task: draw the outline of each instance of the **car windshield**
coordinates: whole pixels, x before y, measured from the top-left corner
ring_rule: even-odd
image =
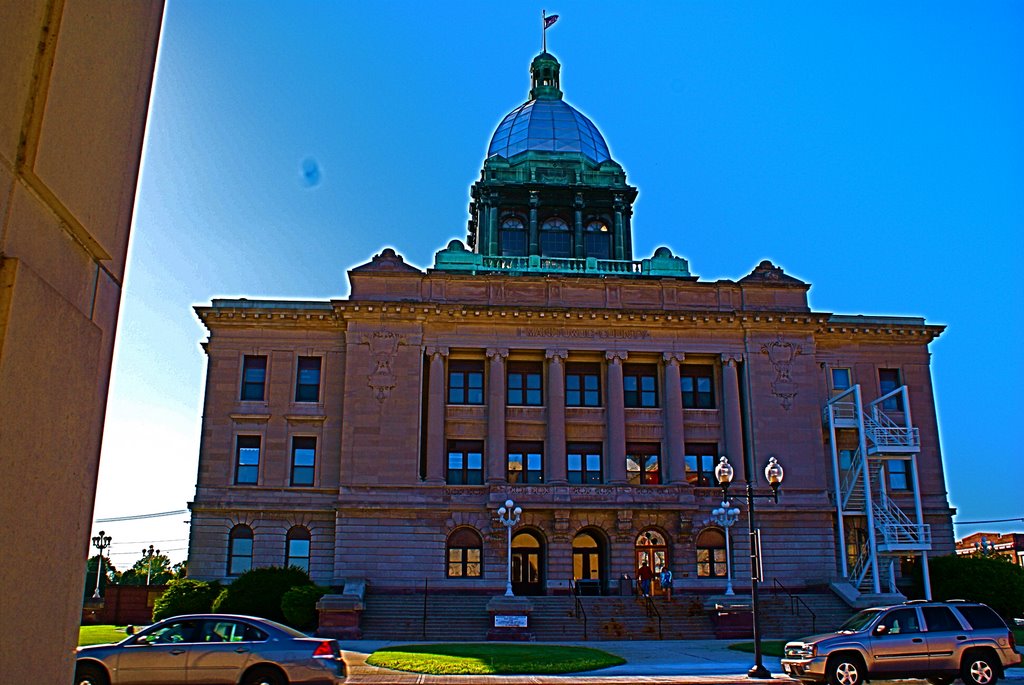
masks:
[[[858,632],[862,630],[882,611],[878,609],[869,609],[858,612],[851,617],[839,628],[837,632]]]

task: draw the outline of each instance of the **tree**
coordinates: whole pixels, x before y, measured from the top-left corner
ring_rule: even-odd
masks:
[[[288,568],[272,567],[264,567],[253,569],[242,574],[223,590],[214,603],[213,610],[219,612],[245,614],[263,617],[280,622],[287,622],[281,606],[284,594],[293,587],[313,585],[307,573],[299,568],[293,566]]]
[[[97,577],[97,570],[99,561],[99,555],[95,555],[87,560],[86,569],[86,577],[83,592],[83,599],[88,599],[92,597],[96,589]],[[103,556],[103,573],[100,579],[100,594],[104,596],[106,585],[116,583],[119,577],[117,570],[107,557]]]
[[[220,592],[220,585],[216,582],[205,582],[183,578],[170,581],[168,587],[154,603],[153,620],[157,621],[172,616],[191,613],[205,613],[210,611],[214,601]]]
[[[132,567],[121,575],[120,584],[127,585],[145,585],[147,581],[147,571],[149,575],[149,585],[164,585],[176,577],[171,565],[169,557],[165,554],[154,554],[151,559],[148,555],[144,555],[134,563]]]
[[[980,555],[960,556],[954,555],[935,558],[929,561],[933,597],[937,600],[964,599],[982,602],[988,605],[1007,620],[1024,615],[1024,569],[1003,557],[996,555]]]

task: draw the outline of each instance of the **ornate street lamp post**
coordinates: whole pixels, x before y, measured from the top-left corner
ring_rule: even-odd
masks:
[[[100,599],[100,580],[103,570],[103,551],[110,546],[112,540],[111,536],[107,535],[101,530],[97,535],[92,537],[92,543],[99,551],[97,569],[97,574],[96,585],[92,599]]]
[[[498,508],[499,521],[507,528],[508,533],[507,556],[507,580],[505,596],[510,597],[514,596],[512,589],[512,562],[511,547],[512,529],[521,519],[522,509],[514,504],[513,500],[507,499],[503,506]]]
[[[159,549],[154,550],[154,545],[151,544],[148,548],[143,548],[142,552],[143,558],[147,559],[147,571],[146,586],[150,585],[152,565],[153,557],[161,554]]]
[[[733,589],[732,580],[730,533],[731,526],[738,520],[739,509],[735,507],[730,507],[730,501],[726,500],[721,503],[721,507],[714,509],[711,517],[712,521],[721,526],[725,530],[727,577],[727,585],[725,594],[730,596],[735,594]]]
[[[752,617],[754,639],[755,663],[748,672],[748,678],[771,678],[771,674],[763,664],[761,645],[758,590],[760,549],[759,548],[759,533],[755,521],[754,501],[758,498],[772,498],[777,504],[779,491],[784,475],[783,469],[775,457],[771,457],[764,471],[766,479],[772,490],[771,494],[754,492],[750,470],[746,472],[746,491],[750,553]],[[723,500],[728,500],[728,489],[734,476],[734,470],[726,457],[722,456],[714,471],[716,479],[722,490]]]

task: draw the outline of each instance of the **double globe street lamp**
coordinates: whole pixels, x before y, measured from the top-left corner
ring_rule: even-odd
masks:
[[[514,596],[512,589],[512,555],[511,551],[512,529],[520,520],[522,512],[522,508],[514,505],[513,500],[509,499],[497,510],[499,521],[507,528],[508,534],[507,557],[507,580],[505,596],[510,597]]]
[[[160,549],[154,549],[154,545],[151,544],[148,548],[142,548],[142,557],[147,560],[147,570],[146,585],[150,586],[152,566],[154,556],[160,556]]]
[[[730,501],[726,500],[721,503],[721,507],[717,508],[712,511],[711,520],[715,523],[723,528],[725,532],[726,556],[727,583],[725,595],[730,596],[735,595],[732,583],[732,559],[730,539],[730,528],[737,522],[740,510],[738,508],[730,506]]]
[[[106,534],[101,530],[97,535],[92,537],[92,543],[99,551],[97,563],[97,570],[96,585],[92,599],[100,599],[100,581],[103,571],[103,551],[111,545],[112,537]]]
[[[765,477],[772,490],[772,494],[762,493],[755,493],[751,477],[752,468],[745,469],[745,473],[751,572],[751,593],[755,664],[748,672],[748,678],[771,678],[771,674],[763,664],[759,618],[758,580],[761,580],[759,532],[755,520],[755,498],[771,498],[777,504],[780,487],[784,477],[784,470],[775,457],[771,457],[764,471]],[[714,470],[715,477],[722,492],[723,504],[728,501],[728,490],[735,474],[734,469],[725,456],[721,456],[719,463]]]

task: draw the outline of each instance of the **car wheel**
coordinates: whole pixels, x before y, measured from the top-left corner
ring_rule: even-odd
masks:
[[[250,671],[243,679],[241,685],[288,685],[288,680],[281,672],[275,669],[262,667],[258,667]]]
[[[98,666],[87,664],[81,664],[76,666],[75,677],[74,681],[76,685],[108,685],[108,679],[105,672]]]
[[[981,653],[969,653],[965,658],[961,667],[961,677],[966,685],[993,685],[998,679],[998,671],[993,661],[988,655]]]
[[[830,685],[862,685],[865,675],[865,668],[860,659],[854,656],[843,656],[834,657],[827,662],[826,673]]]

